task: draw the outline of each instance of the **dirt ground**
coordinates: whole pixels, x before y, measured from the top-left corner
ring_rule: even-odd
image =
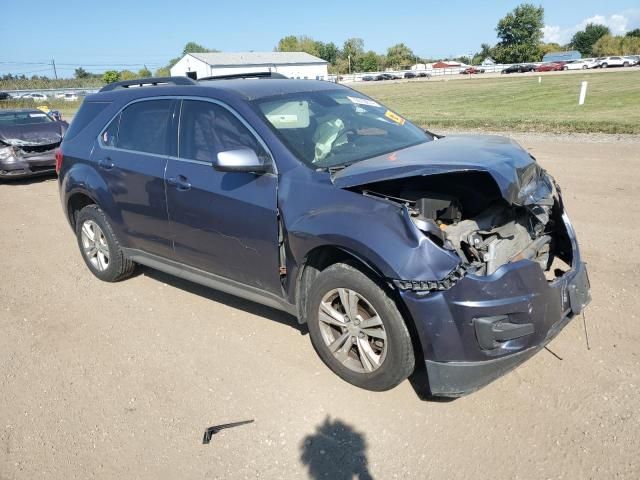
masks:
[[[55,179],[0,185],[0,479],[179,478],[414,478],[585,479],[640,478],[640,259],[640,138],[562,136],[516,136],[560,182],[591,276],[593,301],[586,314],[591,349],[587,350],[581,318],[571,323],[544,351],[511,373],[474,394],[451,402],[425,401],[409,381],[386,393],[369,393],[346,384],[326,369],[313,351],[307,335],[291,316],[146,269],[132,279],[116,284],[100,283],[84,266],[74,238],[62,214]],[[217,433],[208,446],[201,443],[207,426],[252,419],[253,423]]]

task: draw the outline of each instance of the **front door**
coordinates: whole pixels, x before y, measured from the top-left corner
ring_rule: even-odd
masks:
[[[181,107],[178,158],[169,158],[166,174],[168,212],[176,259],[196,268],[277,294],[281,294],[279,274],[277,204],[277,177],[274,173],[260,174],[216,171],[211,164],[217,152],[245,147],[251,148],[268,162],[273,162],[263,144],[238,116],[221,104],[202,100],[183,100]]]

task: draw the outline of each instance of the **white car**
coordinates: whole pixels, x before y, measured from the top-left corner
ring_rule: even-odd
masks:
[[[63,99],[66,101],[77,101],[78,99],[78,97],[76,93],[65,93]]]
[[[599,64],[594,58],[585,58],[587,59],[582,59],[571,62],[564,65],[563,70],[575,70],[588,69],[597,68]]]
[[[631,65],[631,61],[621,56],[610,56],[608,57],[603,57],[597,59],[600,68],[619,67],[627,67]]]
[[[48,99],[47,95],[40,93],[27,93],[29,94],[25,94],[20,97],[22,99],[30,99],[36,101],[45,101]]]
[[[628,60],[629,60],[631,66],[635,66],[640,65],[640,55],[632,55],[624,57],[624,58]]]

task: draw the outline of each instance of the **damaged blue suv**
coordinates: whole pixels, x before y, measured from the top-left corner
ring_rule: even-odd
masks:
[[[127,278],[138,263],[291,313],[308,325],[311,341],[319,356],[334,373],[353,385],[376,391],[390,389],[406,379],[422,362],[433,396],[458,396],[474,391],[523,362],[550,341],[590,300],[588,276],[558,186],[532,156],[509,138],[479,135],[441,137],[422,130],[378,102],[344,86],[318,81],[265,78],[243,78],[194,81],[188,78],[159,78],[114,83],[87,97],[65,136],[57,156],[61,202],[87,266],[100,280],[112,282]]]

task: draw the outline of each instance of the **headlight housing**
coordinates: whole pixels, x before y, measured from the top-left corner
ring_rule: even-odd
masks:
[[[5,147],[0,147],[0,161],[4,161],[12,159],[12,158],[15,159],[15,152],[13,147],[9,146]]]

